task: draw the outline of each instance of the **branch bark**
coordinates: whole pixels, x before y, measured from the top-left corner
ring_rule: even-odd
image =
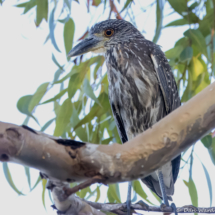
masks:
[[[52,180],[57,180],[70,182],[86,180],[90,180],[96,177],[103,183],[112,183],[132,180],[145,177],[175,157],[215,127],[215,83],[213,83],[181,107],[176,110],[157,123],[151,128],[129,141],[125,144],[99,145],[66,139],[62,139],[41,133],[26,126],[19,126],[12,124],[0,122],[0,161],[14,162],[32,167],[41,171],[44,176]]]
[[[74,195],[75,194],[65,197],[65,190],[70,189],[68,183],[63,183],[61,182],[56,184],[49,181],[49,189],[51,189],[53,198],[55,202],[54,209],[58,210],[58,214],[71,215],[104,215],[103,211],[104,212],[109,212],[114,213],[118,215],[127,215],[127,207],[126,203],[117,204],[105,203],[100,203],[88,201],[82,199]],[[173,212],[171,207],[167,207],[163,208],[155,206],[147,206],[140,202],[133,204],[131,204],[131,208],[133,212],[136,210],[156,212],[169,213],[168,214]],[[195,207],[191,205],[187,205],[185,206],[176,208],[177,213],[215,213],[215,207],[205,208]]]

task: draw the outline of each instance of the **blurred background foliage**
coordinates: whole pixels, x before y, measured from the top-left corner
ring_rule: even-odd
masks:
[[[99,55],[90,57],[90,55],[82,56],[72,59],[67,58],[67,54],[73,46],[75,30],[77,27],[71,14],[71,6],[73,2],[79,3],[80,0],[30,0],[23,3],[17,2],[16,7],[23,9],[24,16],[33,10],[35,25],[39,27],[43,21],[48,23],[49,33],[44,39],[44,43],[50,40],[55,50],[52,55],[52,59],[58,68],[54,75],[52,82],[43,83],[38,87],[33,95],[26,95],[20,98],[17,103],[17,107],[20,112],[26,115],[24,123],[26,126],[31,118],[39,124],[40,119],[35,117],[34,113],[37,107],[51,102],[56,116],[40,127],[44,133],[48,127],[54,123],[55,127],[53,135],[99,144],[110,144],[113,142],[121,143],[112,114],[108,98],[108,83],[105,64],[104,66],[104,56]],[[157,42],[163,29],[172,26],[176,27],[183,26],[188,26],[183,37],[178,40],[172,48],[165,53],[173,70],[181,98],[182,104],[198,93],[212,82],[214,81],[215,73],[215,37],[214,33],[215,21],[215,0],[156,0],[147,7],[150,7],[156,3],[156,27],[153,42]],[[136,25],[133,9],[138,6],[135,0],[84,0],[88,11],[93,7],[102,7],[103,12],[108,11],[108,15],[106,19],[110,18],[125,19],[131,22],[139,29],[142,27]],[[197,190],[192,175],[193,154],[194,145],[190,155],[186,160],[182,157],[181,169],[186,165],[189,165],[189,180],[183,182],[188,188],[193,205],[198,206],[198,197]],[[215,133],[210,133],[201,140],[202,144],[206,147],[213,163],[215,166]],[[160,200],[154,195],[158,201],[154,203],[151,202],[139,181],[133,181],[133,197],[132,201],[136,201],[138,195],[150,204],[159,204]],[[76,193],[79,197],[88,199],[95,196],[94,201],[98,201],[100,197],[100,184],[93,190],[90,186]],[[121,202],[120,193],[118,184],[113,184],[108,187],[107,195],[108,201],[117,203]],[[173,13],[179,14],[181,18],[173,21],[166,25],[163,25],[164,13],[165,4],[170,4]],[[39,183],[42,183],[43,189],[42,198],[45,207],[45,189],[46,181],[39,178],[34,185],[31,184],[31,175],[28,167],[24,167],[28,181],[29,188],[31,192]],[[10,185],[19,195],[24,195],[14,184],[8,165],[4,162],[3,167],[6,179]],[[60,50],[58,46],[58,42],[55,37],[55,29],[57,25],[64,25],[62,35],[64,42],[64,50]],[[205,176],[207,180],[210,198],[210,205],[212,202],[212,185],[207,167],[202,164]],[[57,86],[60,86],[60,91],[53,97],[45,101],[42,100],[45,94]],[[57,53],[65,56],[65,62],[60,64],[55,53]],[[87,37],[89,28],[83,34],[79,39],[80,40]],[[3,8],[4,6],[4,0],[0,0]],[[56,16],[56,11],[62,11]],[[76,186],[74,182],[71,186]]]

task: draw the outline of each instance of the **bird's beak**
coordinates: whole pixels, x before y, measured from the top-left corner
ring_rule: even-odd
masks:
[[[72,57],[84,54],[88,52],[93,51],[102,47],[103,43],[101,39],[97,37],[91,37],[87,38],[82,41],[77,45],[68,53],[68,57]]]

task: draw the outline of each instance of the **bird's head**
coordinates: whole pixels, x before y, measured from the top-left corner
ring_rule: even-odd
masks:
[[[98,23],[90,29],[88,37],[82,41],[71,50],[68,55],[70,57],[81,55],[91,51],[97,53],[101,53],[101,52],[105,53],[108,48],[112,45],[116,45],[125,42],[131,41],[136,38],[138,37],[142,37],[143,38],[142,34],[130,23],[124,20],[112,19],[104,21]]]

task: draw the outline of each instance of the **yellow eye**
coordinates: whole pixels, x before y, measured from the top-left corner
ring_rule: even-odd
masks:
[[[108,29],[104,31],[104,35],[108,37],[112,36],[114,32],[114,30],[112,29]]]

